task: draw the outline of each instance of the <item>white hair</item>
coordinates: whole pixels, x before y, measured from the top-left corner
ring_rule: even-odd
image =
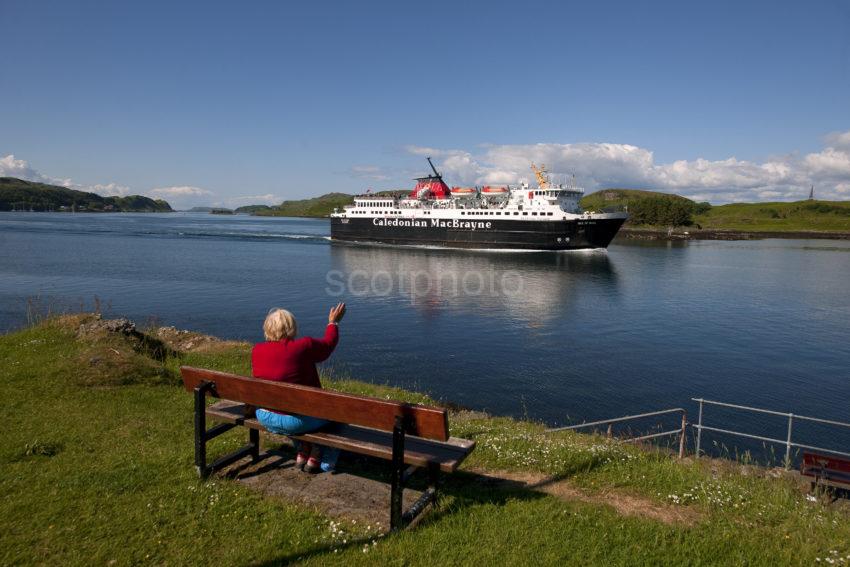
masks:
[[[287,310],[280,308],[272,308],[267,315],[263,325],[264,334],[267,341],[277,341],[285,338],[290,339],[295,338],[297,331],[297,323],[292,313]]]

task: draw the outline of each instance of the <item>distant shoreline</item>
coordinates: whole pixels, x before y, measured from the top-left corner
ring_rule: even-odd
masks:
[[[694,240],[748,240],[778,238],[787,239],[829,239],[850,240],[850,232],[832,231],[749,231],[681,228],[674,229],[672,232],[665,229],[622,227],[615,239],[650,240],[681,241]]]

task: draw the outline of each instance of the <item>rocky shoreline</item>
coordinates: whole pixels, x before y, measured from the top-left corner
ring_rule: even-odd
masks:
[[[789,239],[835,239],[846,240],[850,239],[850,232],[808,231],[747,231],[696,229],[679,227],[675,229],[655,229],[622,227],[615,240],[664,240],[668,241],[707,240],[751,240],[776,238]]]

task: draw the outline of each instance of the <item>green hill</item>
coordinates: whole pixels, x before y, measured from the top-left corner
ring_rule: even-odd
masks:
[[[606,208],[618,208],[630,205],[643,200],[654,198],[658,198],[695,204],[694,201],[678,195],[647,190],[609,188],[600,190],[584,196],[581,200],[581,206],[586,210],[593,210],[600,211]]]
[[[58,186],[27,181],[3,176],[0,180],[0,211],[24,210],[29,211],[54,211],[67,210],[95,212],[171,212],[172,208],[166,201],[138,195],[132,195],[124,197],[104,197],[94,193],[80,191]]]
[[[644,190],[622,189],[611,188],[598,191],[585,196],[581,201],[581,205],[585,210],[600,211],[627,210],[630,215],[626,225],[639,226],[690,226],[693,222],[693,216],[709,210],[712,206],[707,203],[697,203],[680,195]]]
[[[240,214],[249,214],[254,215],[264,211],[268,211],[272,210],[272,207],[265,205],[247,205],[235,208],[235,213]]]
[[[303,217],[325,217],[332,213],[335,208],[341,208],[346,205],[353,203],[353,196],[345,193],[329,193],[315,198],[299,200],[288,200],[284,201],[278,206],[269,208],[268,210],[260,209],[252,213],[259,216],[280,216]]]
[[[704,229],[736,230],[757,232],[808,231],[850,232],[850,201],[813,201],[805,200],[794,202],[753,203],[737,203],[712,207],[703,213],[694,216],[694,221]]]
[[[643,227],[676,226],[694,226],[706,230],[721,230],[755,232],[794,232],[803,231],[850,232],[850,201],[809,201],[761,203],[738,203],[714,206],[704,202],[698,203],[679,195],[643,190],[619,189],[605,189],[586,195],[580,203],[585,210],[628,210],[630,218],[626,226]]]

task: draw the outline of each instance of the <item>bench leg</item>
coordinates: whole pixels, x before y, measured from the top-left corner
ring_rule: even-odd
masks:
[[[439,466],[433,463],[428,466],[428,486],[417,501],[402,515],[402,524],[406,526],[412,522],[418,515],[422,513],[429,504],[436,504],[437,500],[437,486],[439,478]]]
[[[197,473],[200,478],[206,478],[210,472],[206,463],[206,419],[205,415],[206,409],[206,402],[205,404],[206,393],[214,387],[214,383],[204,382],[194,389],[194,435],[195,465]]]
[[[253,462],[257,462],[259,460],[260,446],[260,434],[259,430],[255,429],[249,429],[249,444],[251,447],[251,457]]]
[[[393,442],[392,465],[390,515],[390,524],[392,532],[403,528],[402,514],[403,496],[404,458],[404,440],[405,435],[403,425],[403,420],[402,416],[396,416],[395,425],[393,431]]]
[[[208,441],[224,433],[237,426],[237,424],[229,423],[221,423],[208,430],[206,426],[206,396],[208,392],[213,392],[215,388],[215,383],[205,381],[194,389],[194,427],[195,467],[199,478],[206,479],[213,472],[229,465],[243,458],[250,456],[253,462],[258,461],[260,448],[259,431],[254,429],[249,429],[249,443],[234,452],[221,457],[211,464],[207,465],[207,456],[206,445]]]
[[[428,475],[429,473],[429,481],[428,488],[432,490],[432,500],[435,505],[438,498],[438,488],[439,476],[440,470],[439,465],[433,463],[429,465]]]

